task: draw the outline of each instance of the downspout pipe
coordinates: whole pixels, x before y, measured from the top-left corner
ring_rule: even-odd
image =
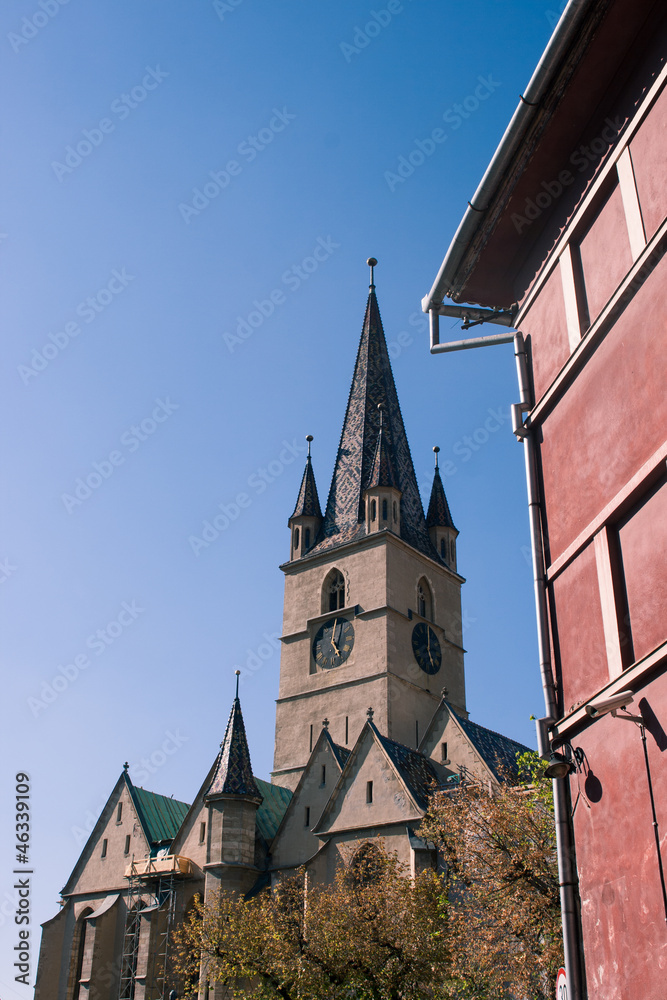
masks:
[[[457,271],[478,229],[482,217],[488,208],[525,134],[540,111],[541,102],[561,61],[568,51],[583,19],[596,0],[570,0],[567,5],[534,72],[507,128],[452,240],[431,290],[421,302],[424,313],[440,305],[445,297],[457,297],[461,283],[456,282]]]
[[[569,782],[564,779],[553,779],[552,784],[559,878],[559,887],[563,934],[564,963],[570,1000],[585,1000],[584,969],[578,898],[578,883],[571,816],[571,804]],[[544,555],[537,468],[537,456],[534,432],[522,425],[514,428],[517,436],[523,443],[525,461],[538,641],[538,653],[545,705],[546,718],[537,722],[538,743],[542,743],[549,723],[555,722],[559,714],[551,660]],[[532,405],[525,345],[521,333],[517,333],[514,342],[520,400],[512,412],[528,410]],[[547,748],[540,746],[542,753]]]

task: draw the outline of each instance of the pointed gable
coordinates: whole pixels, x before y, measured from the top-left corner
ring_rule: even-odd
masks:
[[[239,698],[237,696],[234,700],[223,741],[214,768],[213,777],[206,796],[231,795],[248,797],[261,800],[262,798],[252,773],[250,758]]]
[[[390,449],[385,435],[383,432],[384,428],[381,426],[379,434],[369,481],[368,488],[379,487],[391,487],[398,488],[398,477],[396,473]]]
[[[318,540],[311,553],[322,552],[365,535],[365,523],[363,515],[363,493],[371,482],[380,427],[378,405],[382,404],[386,418],[385,423],[386,449],[394,468],[395,486],[402,491],[401,537],[424,554],[434,558],[434,550],[428,534],[415,474],[392,372],[375,291],[371,288],[367,304],[363,327],[340,442],[322,528]]]
[[[279,869],[296,867],[315,854],[319,846],[318,838],[311,831],[319,819],[327,803],[350,754],[349,750],[334,743],[326,727],[323,727],[282,819],[271,847],[273,867]]]
[[[455,528],[445,493],[438,466],[436,464],[426,521],[428,528],[435,527],[442,527]]]
[[[428,807],[428,796],[439,782],[430,761],[420,753],[382,736],[371,720],[365,724],[348,759],[323,813],[313,830],[318,837],[327,837],[335,833],[364,828],[376,829],[389,824],[419,822]]]
[[[319,499],[310,454],[308,454],[305,468],[295,508],[291,516],[290,521],[294,518],[300,516],[312,516],[318,518],[322,517]]]
[[[432,765],[448,774],[468,771],[481,781],[501,781],[516,774],[517,768],[516,753],[531,752],[529,747],[460,716],[443,697],[421,741],[420,750],[431,758]],[[444,760],[442,749],[447,748]]]
[[[148,857],[160,844],[151,839],[155,831],[146,821],[144,813],[137,806],[136,792],[141,790],[134,788],[128,773],[124,768],[99,816],[65,885],[61,891],[62,896],[74,893],[93,893],[114,889],[122,889],[125,884],[125,871],[130,859]],[[126,843],[129,836],[129,848],[126,854]]]

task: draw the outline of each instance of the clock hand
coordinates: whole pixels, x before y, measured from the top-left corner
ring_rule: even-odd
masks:
[[[337,619],[334,619],[334,624],[332,630],[331,640],[331,644],[335,651],[337,656],[340,656],[340,653],[336,644],[335,639],[337,623]]]

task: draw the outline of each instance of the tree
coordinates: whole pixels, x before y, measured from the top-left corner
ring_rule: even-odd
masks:
[[[436,846],[440,859],[439,871],[425,870],[412,878],[394,857],[370,842],[358,851],[352,864],[340,869],[331,886],[313,885],[305,870],[249,900],[225,893],[206,907],[199,901],[177,934],[178,968],[187,989],[196,990],[200,977],[226,985],[231,995],[260,1000],[495,1000],[510,998],[551,999],[562,954],[559,893],[553,813],[548,782],[539,779],[545,766],[534,753],[519,758],[519,780],[507,774],[505,782],[493,789],[463,780],[454,788],[434,791],[430,810],[418,833]]]
[[[447,910],[441,879],[435,871],[424,871],[411,880],[396,859],[371,844],[353,866],[339,872],[331,886],[308,886],[305,872],[283,880],[273,892],[265,892],[250,900],[224,893],[208,908],[199,901],[178,935],[178,968],[188,989],[195,989],[201,970],[210,981],[225,984],[235,996],[308,1000],[403,1000],[416,997],[436,1000],[463,995],[455,992],[449,973],[450,953],[446,932]]]
[[[550,783],[543,780],[544,763],[533,753],[518,756],[518,779],[506,774],[504,783],[491,789],[464,780],[454,789],[434,793],[429,814],[420,829],[420,835],[434,842],[446,867],[446,889],[448,897],[448,938],[452,959],[451,972],[474,989],[477,983],[482,990],[479,997],[508,995],[536,1000],[552,997],[558,968],[562,961],[562,940],[556,843]]]

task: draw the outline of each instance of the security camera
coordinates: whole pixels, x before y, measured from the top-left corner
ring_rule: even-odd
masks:
[[[628,705],[633,703],[633,696],[632,692],[627,690],[619,692],[611,697],[598,699],[585,705],[585,711],[589,717],[596,719],[608,713],[613,712]]]

